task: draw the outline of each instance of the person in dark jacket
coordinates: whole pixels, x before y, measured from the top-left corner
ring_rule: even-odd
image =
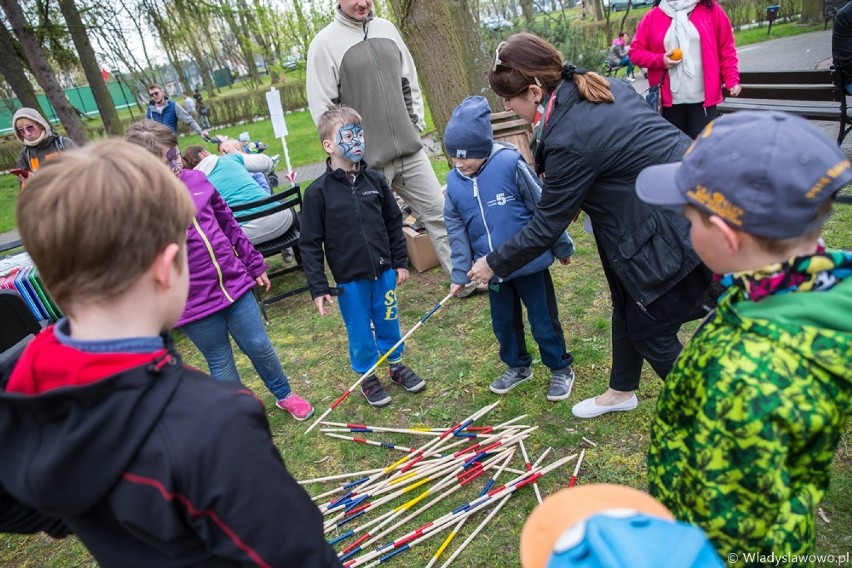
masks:
[[[48,121],[35,109],[25,107],[17,110],[13,116],[12,123],[15,136],[24,146],[17,158],[16,167],[23,172],[17,174],[20,187],[23,188],[29,175],[38,170],[41,165],[48,159],[65,150],[75,148],[76,144],[71,139],[54,133]]]
[[[190,283],[185,234],[196,213],[192,198],[179,180],[159,159],[124,141],[107,140],[49,161],[18,199],[18,225],[23,242],[56,301],[68,315],[33,338],[10,373],[0,379],[0,486],[17,502],[63,521],[104,568],[224,566],[342,566],[324,539],[321,513],[287,470],[273,442],[263,405],[242,385],[213,381],[202,372],[183,366],[167,333],[183,312]]]
[[[683,322],[702,316],[711,275],[689,245],[689,228],[680,214],[645,204],[634,195],[635,178],[646,165],[679,161],[692,140],[654,112],[629,85],[564,65],[561,54],[547,42],[532,34],[522,33],[512,36],[498,48],[489,79],[492,89],[504,99],[505,110],[514,110],[523,120],[537,125],[536,170],[545,176],[541,199],[532,221],[509,241],[475,263],[469,275],[480,281],[508,275],[552,246],[580,210],[588,214],[612,298],[612,341],[613,359],[608,390],[599,397],[586,399],[573,407],[574,415],[586,418],[635,408],[643,359],[648,361],[659,377],[665,378],[682,348],[676,333]]]
[[[835,14],[832,35],[832,56],[834,64],[839,67],[843,75],[844,87],[847,94],[852,94],[852,3],[847,3],[844,7]]]
[[[361,116],[346,105],[335,105],[321,115],[318,122],[319,135],[324,149],[329,156],[326,171],[307,188],[304,196],[299,247],[312,298],[321,315],[327,315],[325,304],[330,302],[333,294],[339,293],[340,309],[348,334],[350,360],[353,370],[361,376],[375,367],[380,357],[399,343],[388,357],[391,381],[412,393],[423,391],[427,383],[401,362],[404,348],[401,337],[395,288],[409,277],[406,243],[402,231],[402,214],[384,177],[363,164],[364,143]],[[390,403],[390,398],[373,372],[361,383],[361,390],[370,405],[380,407]],[[339,289],[332,290],[325,273],[325,258]]]
[[[313,408],[304,398],[292,392],[289,380],[267,333],[252,290],[256,284],[270,290],[266,264],[237,223],[224,200],[203,173],[182,167],[176,134],[165,126],[146,120],[130,125],[124,139],[144,147],[165,161],[179,178],[193,198],[197,212],[193,223],[187,232],[187,248],[190,276],[190,289],[188,300],[180,319],[176,323],[204,355],[213,379],[240,383],[231,343],[231,337],[248,357],[264,384],[275,397],[277,407],[288,412],[298,420],[307,420],[313,413]]]

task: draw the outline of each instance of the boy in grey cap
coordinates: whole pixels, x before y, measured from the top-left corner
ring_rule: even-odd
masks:
[[[704,263],[721,277],[721,283],[728,288],[718,305],[680,355],[663,388],[652,427],[648,467],[649,490],[679,519],[703,527],[721,556],[732,564],[765,562],[814,553],[814,510],[828,488],[831,462],[852,405],[852,252],[824,249],[819,236],[839,190],[852,180],[851,166],[834,141],[804,119],[777,112],[742,112],[724,116],[709,124],[680,162],[646,168],[637,179],[638,197],[652,204],[681,206],[691,223],[691,242]]]
[[[483,97],[467,97],[453,112],[444,134],[445,146],[455,168],[448,174],[444,213],[451,250],[451,293],[462,294],[470,282],[467,274],[475,260],[490,253],[521,230],[533,216],[541,195],[540,182],[514,147],[494,143],[488,103]],[[525,305],[533,336],[539,347],[542,362],[551,369],[551,380],[546,399],[555,402],[569,398],[573,384],[572,355],[567,352],[549,269],[555,257],[567,265],[574,251],[570,237],[564,232],[552,248],[505,278],[494,277],[489,287],[492,327],[500,346],[500,358],[509,368],[489,386],[493,393],[503,395],[532,377],[532,356],[527,352],[521,304]]]

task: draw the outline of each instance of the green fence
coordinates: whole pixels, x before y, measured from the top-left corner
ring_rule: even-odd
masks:
[[[89,85],[67,88],[64,92],[67,99],[73,107],[86,116],[91,116],[99,114],[95,100]],[[135,105],[135,95],[128,84],[122,81],[110,81],[106,83],[116,109],[122,109]],[[13,128],[11,122],[14,112],[22,106],[17,98],[3,100],[0,104],[0,134],[12,133]],[[55,111],[45,94],[39,93],[37,97],[43,109],[47,115],[46,118],[53,123],[59,122]]]

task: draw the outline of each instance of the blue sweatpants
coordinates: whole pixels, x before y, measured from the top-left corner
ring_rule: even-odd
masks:
[[[527,350],[524,331],[523,313],[521,303],[525,306],[533,337],[538,345],[542,362],[553,371],[567,368],[573,361],[572,355],[566,351],[563,332],[559,319],[554,289],[549,270],[546,269],[532,274],[515,278],[509,281],[489,285],[489,296],[492,320],[492,327],[500,346],[500,358],[509,367],[529,367],[533,359]]]
[[[339,306],[348,334],[350,361],[354,371],[359,374],[363,374],[377,362],[379,358],[401,339],[395,288],[396,284],[396,272],[392,268],[382,273],[377,280],[358,280],[338,285],[344,292],[337,297]],[[401,360],[405,344],[400,344],[388,358],[390,364]],[[372,321],[374,330],[369,326]]]

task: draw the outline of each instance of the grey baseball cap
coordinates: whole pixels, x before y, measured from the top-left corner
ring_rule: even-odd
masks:
[[[733,228],[761,237],[780,239],[798,237],[824,223],[824,216],[819,216],[819,208],[852,180],[850,164],[836,143],[817,127],[802,118],[776,111],[741,111],[720,117],[709,124],[693,143],[681,162],[648,167],[637,177],[636,190],[639,198],[648,203],[669,206],[691,204],[708,213],[722,218]]]

